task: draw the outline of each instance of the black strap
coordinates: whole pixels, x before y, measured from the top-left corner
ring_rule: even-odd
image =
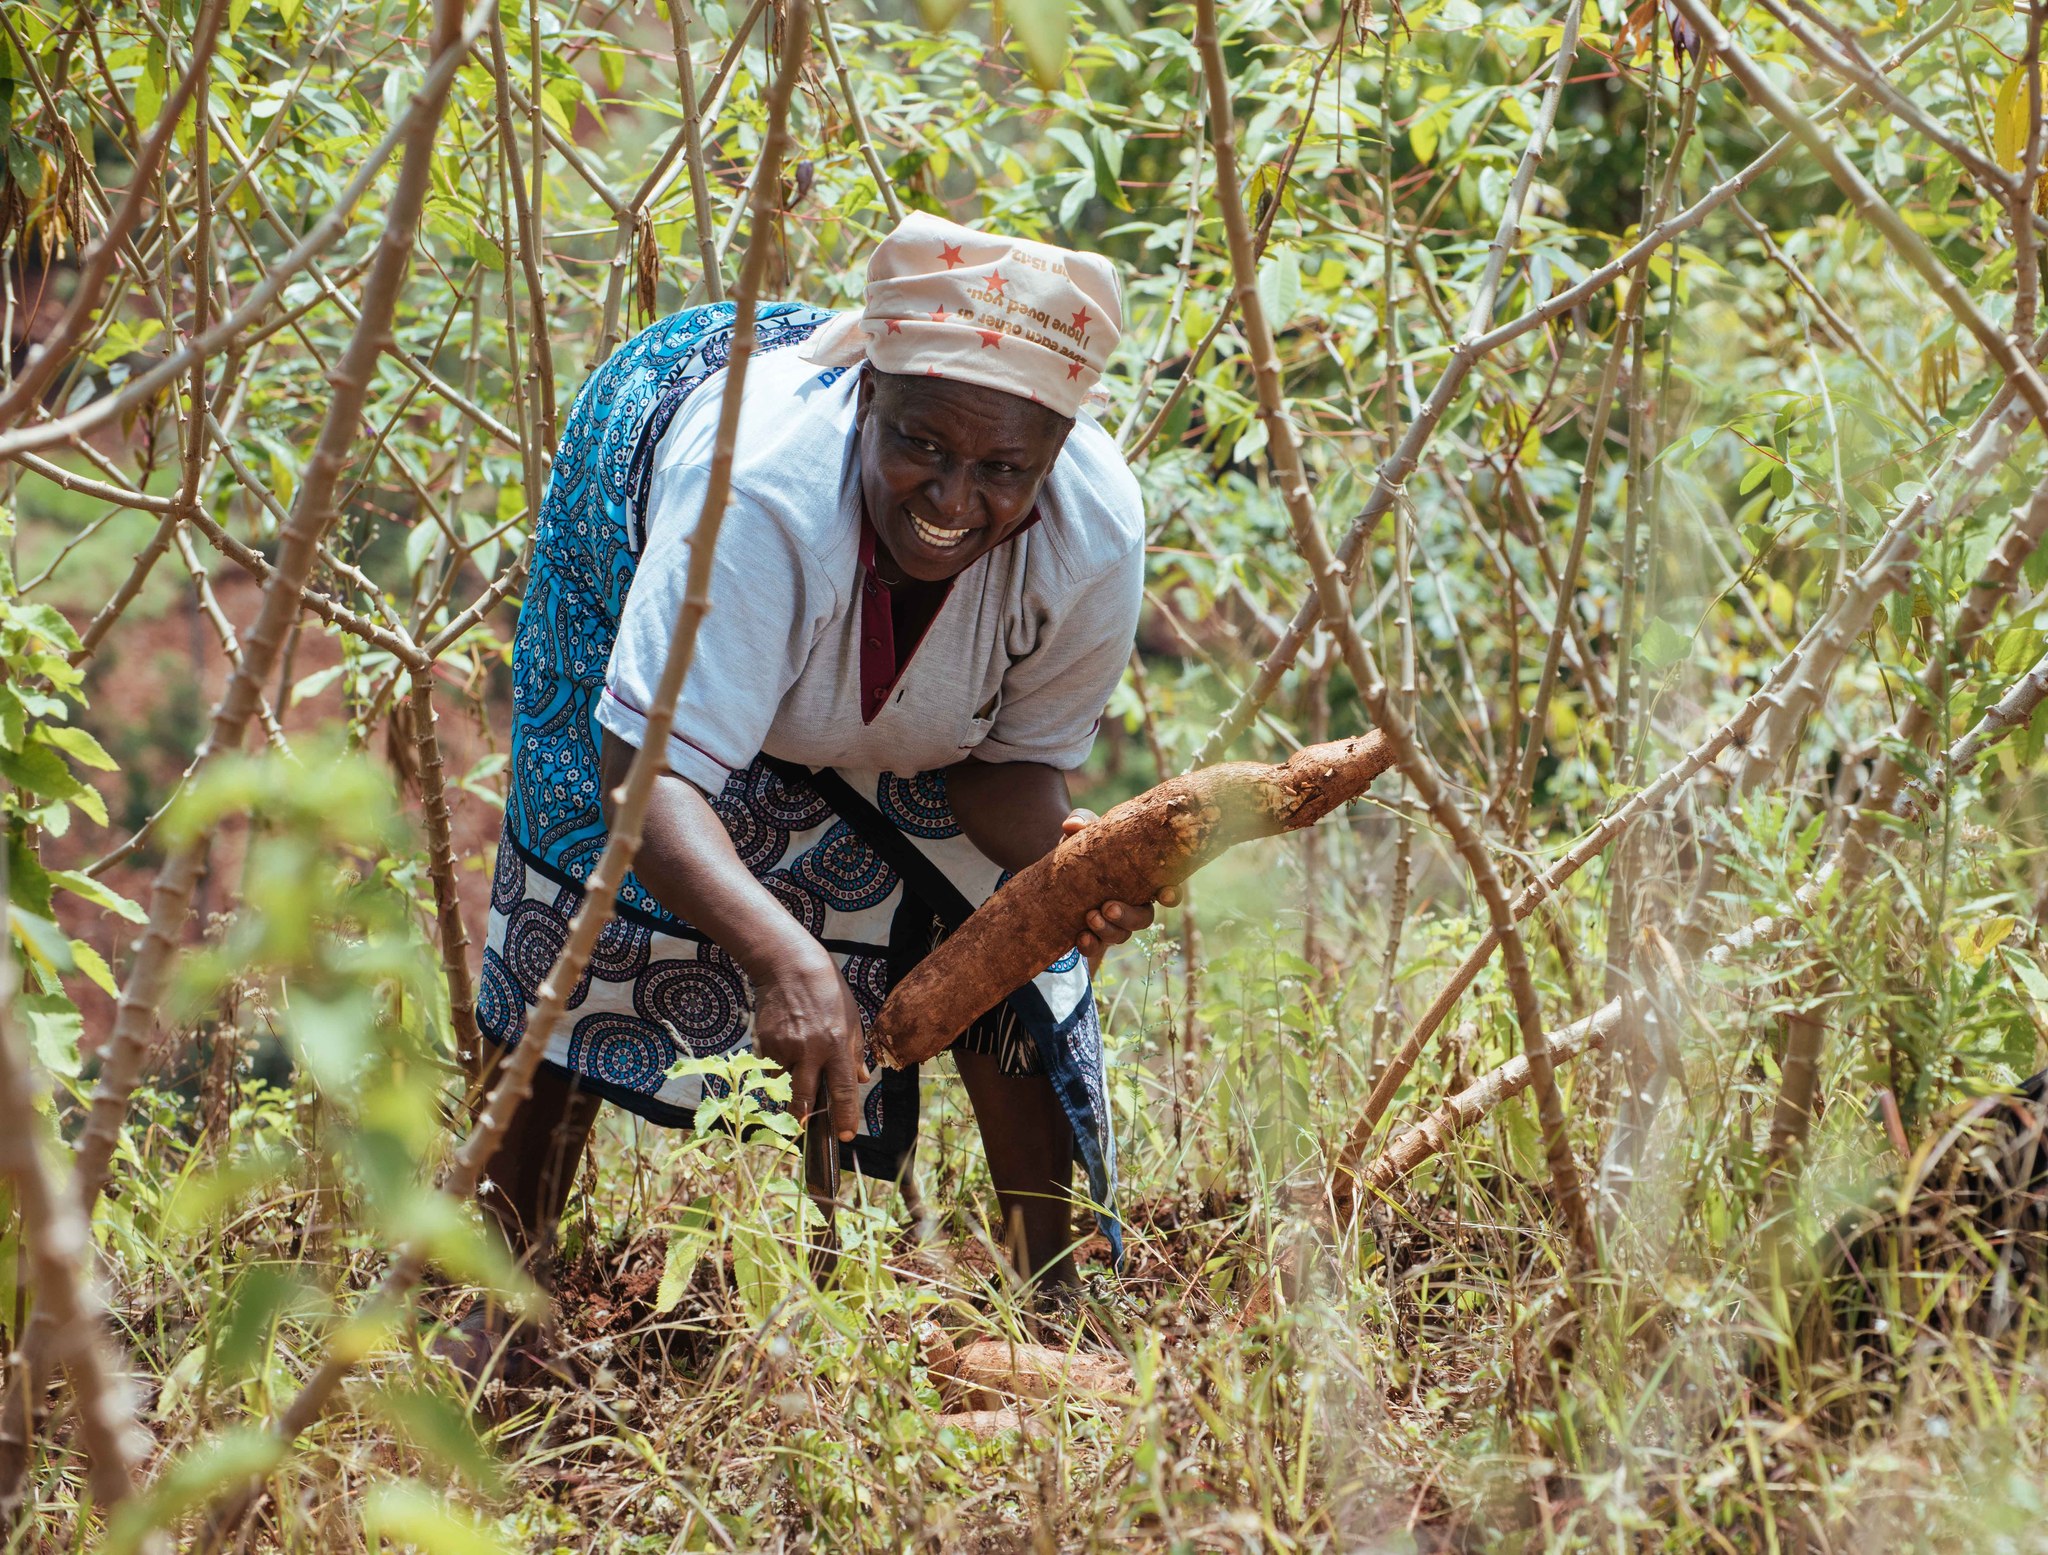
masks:
[[[950,933],[958,930],[975,908],[945,874],[838,773],[830,768],[813,769],[764,755],[761,760],[787,781],[810,787],[895,871],[909,892],[923,900]]]

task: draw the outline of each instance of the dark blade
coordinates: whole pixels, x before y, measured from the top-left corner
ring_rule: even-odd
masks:
[[[820,1210],[824,1224],[811,1238],[811,1268],[814,1279],[822,1281],[835,1269],[838,1255],[836,1221],[840,1184],[839,1145],[829,1114],[821,1102],[806,1122],[804,1140],[805,1188],[808,1199]]]

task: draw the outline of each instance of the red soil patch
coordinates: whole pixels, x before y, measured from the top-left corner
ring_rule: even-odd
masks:
[[[51,867],[81,869],[119,845],[173,790],[180,773],[205,735],[212,708],[224,690],[230,668],[217,638],[188,594],[180,606],[161,614],[121,620],[108,636],[88,670],[89,705],[79,719],[123,765],[120,772],[84,773],[105,798],[112,825],[103,830],[75,813],[68,835],[44,840],[44,858]],[[480,698],[446,678],[437,701],[460,885],[472,946],[481,943],[500,817],[497,808],[455,785],[481,759],[502,745],[510,704],[487,683]],[[229,905],[244,855],[244,831],[235,825],[217,837],[183,934],[187,944],[202,940],[210,915]],[[56,897],[60,923],[103,953],[120,978],[137,928],[65,892]],[[292,706],[279,722],[289,738],[338,729],[344,710],[340,690],[334,683]],[[308,616],[290,667],[295,682],[340,662],[340,643],[323,624]],[[239,630],[258,613],[261,587],[244,573],[229,569],[212,580],[223,611]],[[95,1051],[111,1027],[115,1002],[81,976],[68,984],[85,1017],[85,1049]],[[147,907],[157,858],[147,849],[117,864],[101,877],[106,885]],[[163,1031],[161,1067],[168,1067],[179,1034]],[[417,819],[417,796],[408,785],[405,800]],[[390,760],[390,742],[380,739],[375,752]],[[252,726],[247,748],[256,748],[262,733]]]

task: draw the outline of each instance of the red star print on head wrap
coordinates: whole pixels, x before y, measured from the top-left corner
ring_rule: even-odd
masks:
[[[1123,318],[1117,273],[1101,256],[973,229],[920,212],[909,215],[869,256],[864,308],[843,313],[815,335],[803,354],[820,365],[847,366],[865,359],[886,372],[945,377],[990,387],[1045,404],[1066,416],[1075,415],[1096,383],[1121,334]]]

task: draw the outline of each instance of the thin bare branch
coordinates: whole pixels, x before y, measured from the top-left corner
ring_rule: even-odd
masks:
[[[704,506],[695,531],[685,592],[641,744],[622,787],[603,852],[593,868],[563,947],[544,981],[520,1042],[505,1059],[475,1127],[457,1152],[441,1185],[445,1192],[465,1203],[474,1195],[486,1164],[530,1091],[552,1035],[613,911],[618,890],[639,848],[643,819],[665,751],[675,706],[694,654],[697,633],[708,607],[712,557],[729,492],[742,394],[753,345],[756,300],[774,238],[780,169],[788,148],[787,112],[808,41],[807,0],[791,0],[777,75],[771,86],[752,231],[735,296],[736,320]],[[275,1422],[274,1437],[281,1448],[289,1446],[322,1415],[359,1358],[351,1348],[334,1346]],[[197,1548],[210,1555],[236,1534],[261,1493],[256,1485],[241,1483],[220,1499]],[[428,1267],[426,1245],[412,1241],[400,1250],[372,1302],[387,1307],[405,1300]]]
[[[410,684],[413,727],[419,753],[422,808],[451,1025],[458,1055],[466,1063],[471,1059],[480,1040],[476,1021],[474,984],[468,966],[468,945],[454,855],[451,818],[431,673],[414,670]]]
[[[691,193],[693,224],[708,301],[716,303],[724,298],[716,257],[712,209],[705,167],[694,67],[688,31],[693,12],[689,0],[672,0],[668,7],[678,84],[684,118],[683,141]],[[635,209],[639,209],[639,195],[635,198]],[[829,20],[825,25],[829,37]]]
[[[194,35],[192,60],[160,110],[157,122],[140,149],[121,203],[100,238],[84,258],[75,291],[58,326],[0,399],[0,433],[23,419],[61,367],[67,366],[100,306],[116,260],[157,185],[158,173],[179,121],[212,65],[212,56],[228,0],[209,0],[200,14]]]
[[[892,223],[900,223],[903,218],[903,209],[873,141],[834,36],[829,0],[818,0],[817,8],[820,36],[837,81],[857,143]]]
[[[117,1507],[134,1494],[137,1461],[129,1441],[139,1432],[133,1407],[110,1342],[105,1310],[92,1281],[93,1246],[86,1218],[73,1198],[54,1183],[47,1164],[46,1130],[36,1096],[44,1088],[14,1021],[13,962],[9,956],[5,975],[9,985],[0,998],[0,1176],[11,1181],[39,1316],[45,1313],[45,1367],[61,1367],[76,1399],[90,1491],[103,1510]],[[11,1522],[20,1505],[19,1493],[0,1503]],[[11,1380],[26,1370],[26,1358],[18,1353],[9,1369]],[[26,1395],[11,1407],[26,1405]]]

